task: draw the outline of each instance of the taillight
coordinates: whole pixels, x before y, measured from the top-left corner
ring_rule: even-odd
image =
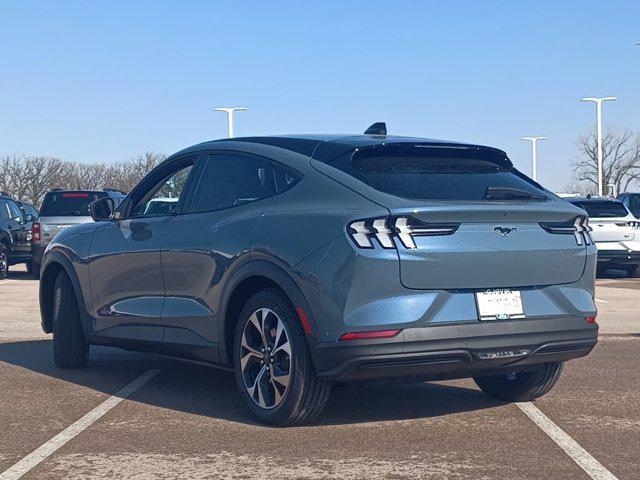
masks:
[[[356,332],[351,332],[341,335],[340,340],[346,340],[369,339],[392,338],[399,334],[403,330],[384,330],[380,331]]]
[[[70,193],[62,193],[62,197],[65,198],[88,198],[90,194],[77,192],[72,192]]]
[[[544,222],[539,224],[543,229],[549,233],[556,234],[566,234],[574,236],[578,245],[582,245],[584,244],[588,245],[593,243],[590,233],[593,229],[589,226],[587,217],[581,217],[579,216],[567,222]]]
[[[31,231],[32,240],[33,242],[37,242],[41,241],[41,227],[40,223],[36,222],[32,224]]]
[[[416,249],[415,237],[422,236],[431,236],[450,235],[456,232],[461,223],[433,223],[423,222],[411,217],[392,217],[361,220],[355,221],[349,224],[347,230],[352,240],[360,248],[374,248],[374,239],[384,248],[389,249],[396,248],[394,237],[398,239],[403,246],[408,249]]]
[[[591,324],[596,323],[596,316],[588,316],[590,317],[585,317],[586,322]]]

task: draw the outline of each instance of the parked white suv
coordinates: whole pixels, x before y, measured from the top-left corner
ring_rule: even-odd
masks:
[[[582,208],[589,214],[589,224],[592,229],[591,236],[598,250],[597,264],[599,273],[612,268],[625,270],[630,277],[640,277],[640,222],[627,209],[621,201],[604,197],[578,197],[567,199],[573,204]]]

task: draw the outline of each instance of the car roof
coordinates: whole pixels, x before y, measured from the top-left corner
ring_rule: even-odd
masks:
[[[124,192],[118,190],[112,189],[101,190],[85,189],[55,189],[48,191],[46,195],[52,194],[65,193],[86,193],[90,194],[95,193],[102,193],[119,195],[126,196]]]
[[[433,139],[429,138],[389,135],[309,134],[288,135],[240,137],[203,142],[183,150],[177,154],[183,154],[211,148],[221,147],[226,142],[248,142],[278,147],[304,155],[325,163],[332,160],[341,154],[351,150],[379,145],[410,145],[415,144],[457,148],[481,150],[492,153],[495,158],[508,165],[512,165],[505,152],[499,149],[480,145]]]
[[[617,203],[622,203],[620,200],[612,198],[606,197],[569,197],[564,199],[572,203],[596,203],[596,202],[600,203],[604,202]]]

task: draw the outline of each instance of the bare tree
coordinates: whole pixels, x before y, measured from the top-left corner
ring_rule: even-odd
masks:
[[[29,192],[27,196],[21,199],[29,202],[35,205],[40,205],[45,194],[60,178],[64,163],[59,159],[51,157],[37,156],[39,157],[27,157],[25,161],[26,165],[25,175],[29,180]]]
[[[111,164],[88,164],[65,161],[52,157],[41,156],[7,155],[0,157],[0,190],[20,200],[30,202],[39,207],[46,192],[54,188],[99,190],[111,188],[128,192],[136,185],[139,180],[158,164],[167,157],[163,154],[148,152],[120,162]]]
[[[605,132],[602,139],[603,151],[603,167],[604,185],[614,184],[618,192],[627,191],[629,187],[637,183],[640,178],[640,135],[629,129],[610,129]],[[598,180],[597,141],[595,131],[579,136],[575,144],[581,156],[571,164],[574,171],[574,180],[581,186],[581,190],[592,191],[597,190]]]

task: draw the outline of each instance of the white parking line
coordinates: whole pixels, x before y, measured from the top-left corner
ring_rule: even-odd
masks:
[[[583,448],[571,437],[559,427],[549,419],[546,415],[530,402],[516,404],[523,412],[579,465],[592,479],[597,480],[619,480]]]
[[[605,303],[605,304],[609,302],[606,301],[601,299],[597,299],[596,297],[595,301],[601,303]]]
[[[0,480],[15,480],[20,478],[43,461],[60,448],[103,416],[109,411],[149,381],[153,377],[161,371],[158,369],[150,369],[68,427],[23,458],[4,472],[0,474]]]

